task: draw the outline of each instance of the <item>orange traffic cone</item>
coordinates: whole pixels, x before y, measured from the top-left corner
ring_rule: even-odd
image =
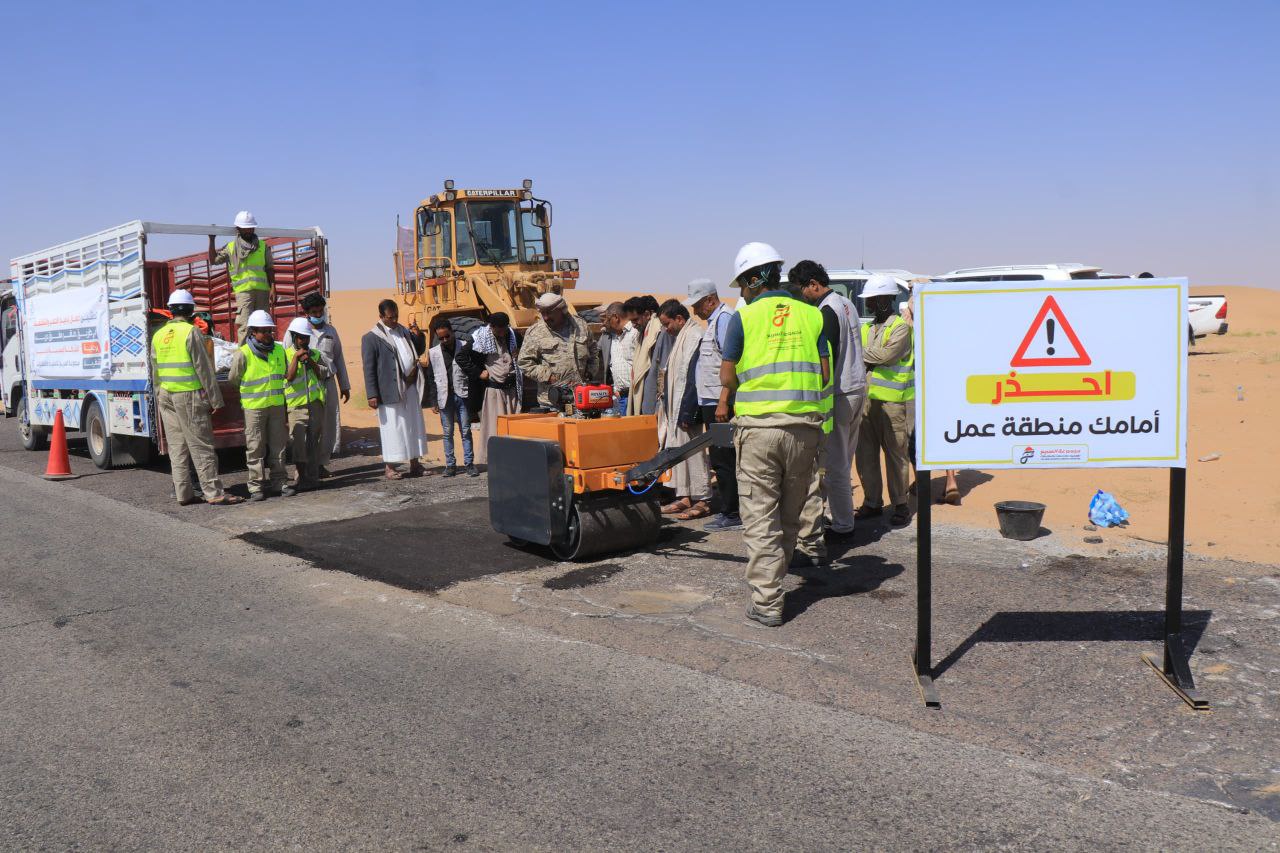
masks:
[[[70,468],[64,421],[61,408],[56,413],[51,435],[48,463],[44,478],[48,480],[63,480],[76,478]]]

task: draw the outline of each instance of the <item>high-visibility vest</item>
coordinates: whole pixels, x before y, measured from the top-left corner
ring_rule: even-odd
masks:
[[[903,402],[914,399],[914,351],[910,348],[904,358],[893,364],[877,365],[870,368],[868,372],[868,397],[873,400],[892,402]],[[895,315],[883,325],[881,345],[887,342],[892,330],[905,322],[900,316]],[[868,345],[870,324],[863,324],[861,328],[861,340],[864,352]]]
[[[735,399],[735,414],[749,416],[772,414],[822,414],[825,391],[817,342],[822,333],[822,315],[817,308],[788,297],[763,297],[737,310],[744,331],[744,349],[735,369],[739,384]]]
[[[315,373],[300,362],[294,380],[286,384],[285,391],[285,397],[288,408],[293,409],[302,407],[313,401],[325,402],[325,383],[319,380]],[[322,354],[313,348],[310,352],[315,363],[321,363]],[[287,357],[291,357],[293,353],[289,353]]]
[[[187,341],[195,327],[191,323],[180,320],[171,320],[155,332],[152,339],[152,345],[157,378],[162,389],[171,392],[185,392],[201,390],[202,386],[187,348]]]
[[[240,395],[242,407],[246,409],[263,409],[285,405],[285,377],[287,366],[287,355],[284,347],[277,341],[269,358],[263,359],[254,353],[248,343],[239,347],[245,361],[245,369],[240,381]]]
[[[228,267],[233,292],[237,293],[256,290],[269,292],[270,288],[266,273],[266,257],[267,247],[264,239],[259,238],[257,247],[241,261],[237,262],[236,250],[237,238],[233,238],[227,246],[227,250],[229,258]]]

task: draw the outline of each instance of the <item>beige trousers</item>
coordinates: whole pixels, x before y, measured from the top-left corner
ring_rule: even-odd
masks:
[[[296,480],[300,486],[313,487],[319,483],[319,469],[323,442],[325,411],[325,402],[313,401],[304,405],[288,409],[287,422],[292,459],[297,472]]]
[[[863,505],[874,508],[882,508],[884,499],[880,466],[880,457],[883,450],[890,503],[894,506],[906,504],[908,499],[909,469],[908,446],[911,427],[905,403],[869,400],[867,404],[856,451],[857,472],[863,488]]]
[[[326,394],[323,406],[323,426],[318,453],[318,466],[327,466],[332,456],[340,451],[340,394],[337,379],[331,376],[326,385]]]
[[[801,537],[797,550],[812,557],[825,558],[824,517],[829,518],[832,530],[837,533],[848,534],[854,530],[854,511],[852,497],[852,470],[866,399],[865,391],[850,395],[836,394],[833,401],[833,427],[831,432],[824,435],[815,474],[802,518]]]
[[[249,318],[253,311],[260,310],[270,311],[270,292],[261,290],[249,290],[235,293],[237,342],[243,344],[247,338],[247,331]]]
[[[276,492],[286,483],[285,453],[288,440],[288,420],[286,407],[281,405],[263,409],[244,409],[245,425],[246,459],[249,476],[249,493]]]
[[[814,475],[822,432],[817,426],[787,425],[775,427],[740,426],[735,432],[739,505],[748,557],[746,576],[755,609],[769,615],[781,615],[783,602],[782,579],[785,575],[801,528],[801,518]]]
[[[205,500],[222,498],[224,489],[218,474],[218,463],[213,443],[213,431],[210,406],[199,391],[173,392],[159,389],[157,401],[170,459],[176,497],[179,502],[189,501],[195,496],[189,468],[194,464]]]

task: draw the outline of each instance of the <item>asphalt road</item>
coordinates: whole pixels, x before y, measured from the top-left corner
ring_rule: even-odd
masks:
[[[1009,755],[652,659],[565,638],[373,581],[352,579],[148,509],[0,467],[0,635],[0,847],[7,849],[269,848],[330,849],[652,849],[1059,848],[1275,848],[1277,826],[1264,818],[1173,795],[1133,790]]]

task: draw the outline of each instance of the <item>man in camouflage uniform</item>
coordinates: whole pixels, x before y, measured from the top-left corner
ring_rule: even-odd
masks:
[[[519,354],[518,365],[526,377],[531,378],[537,382],[539,405],[562,409],[563,403],[554,404],[548,391],[555,386],[571,388],[575,385],[602,381],[603,367],[598,347],[586,323],[578,317],[569,313],[567,304],[560,294],[544,293],[535,301],[541,318],[527,333]]]

